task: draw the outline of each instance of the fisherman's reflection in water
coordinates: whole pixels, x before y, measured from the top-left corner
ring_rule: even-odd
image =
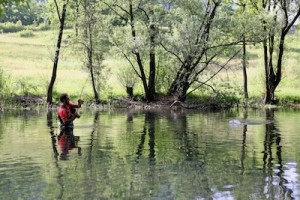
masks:
[[[80,138],[79,136],[75,136],[73,135],[73,131],[69,132],[65,132],[67,131],[63,132],[58,136],[58,144],[61,150],[60,159],[63,160],[68,160],[69,154],[69,152],[75,149],[76,147],[78,155],[81,155],[81,149],[78,145],[78,142]]]

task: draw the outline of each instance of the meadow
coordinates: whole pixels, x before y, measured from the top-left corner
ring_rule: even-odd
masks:
[[[32,37],[22,37],[17,33],[6,33],[0,35],[0,69],[2,69],[7,85],[11,93],[19,95],[28,94],[33,94],[45,97],[49,81],[52,73],[53,59],[57,35],[55,31],[36,31]],[[72,96],[78,98],[93,99],[93,94],[91,84],[89,78],[88,71],[85,69],[83,59],[69,43],[63,43],[58,66],[57,77],[54,89],[54,97],[57,102],[58,93],[67,92]],[[299,31],[287,37],[286,48],[283,71],[283,78],[281,83],[276,91],[277,97],[287,102],[300,102],[299,88],[300,84],[300,79],[299,56],[300,52]],[[261,45],[257,44],[256,46],[247,46],[248,54],[248,86],[250,98],[254,99],[258,99],[264,95],[264,81],[263,54]],[[212,80],[209,84],[215,87],[215,90],[235,96],[242,99],[243,78],[242,73],[242,63],[240,59],[235,59],[230,65]],[[112,56],[108,56],[104,62],[106,78],[100,93],[100,98],[106,100],[112,97],[127,95],[125,89],[120,83],[117,77],[117,72],[124,67],[128,65],[127,61]],[[142,94],[142,88],[139,84],[135,89],[135,93]],[[65,38],[71,30],[67,30],[64,34]],[[201,95],[203,89],[194,94]]]

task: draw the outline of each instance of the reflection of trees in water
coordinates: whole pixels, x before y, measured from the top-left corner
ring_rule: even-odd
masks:
[[[53,112],[50,110],[48,110],[47,115],[47,125],[49,129],[51,138],[51,142],[54,155],[55,160],[54,164],[57,170],[57,177],[56,175],[57,182],[59,186],[59,190],[60,190],[59,194],[58,194],[56,199],[62,199],[65,191],[64,186],[63,175],[62,170],[59,164],[58,160],[58,156],[59,154],[57,149],[57,145],[56,136],[54,132],[53,119]]]
[[[88,195],[90,199],[96,199],[96,187],[90,184],[98,182],[95,180],[97,173],[97,168],[94,167],[94,165],[95,161],[93,156],[97,153],[94,152],[95,141],[97,141],[97,134],[95,134],[95,132],[98,133],[98,128],[97,130],[99,119],[99,111],[96,111],[94,115],[92,129],[90,133],[90,140],[87,151],[86,156],[87,156],[86,161],[86,165],[84,168],[85,171],[84,176],[84,181],[83,188],[84,186],[84,191],[89,191],[89,193]]]
[[[247,125],[245,125],[247,124],[243,125],[243,136],[241,150],[241,175],[245,174],[244,173],[245,168],[244,165],[245,156],[246,146],[246,139],[247,129]],[[247,107],[244,111],[243,116],[244,114],[243,119],[243,120],[247,120],[248,118],[248,112]]]
[[[149,144],[148,142],[149,148],[149,154],[148,156],[150,165],[151,164],[155,164],[155,125],[156,117],[155,113],[154,113],[149,112],[145,113],[145,119],[144,124],[143,131],[141,135],[140,142],[138,146],[136,154],[137,156],[137,161],[139,160],[142,155],[143,149],[144,149],[144,145],[147,133],[148,133],[149,139]]]
[[[96,182],[95,178],[96,170],[95,171],[92,164],[96,161],[92,158],[95,154],[93,150],[95,139],[95,131],[98,131],[97,127],[99,116],[99,112],[97,111],[94,116],[92,129],[90,133],[90,142],[88,146],[87,150],[85,154],[86,165],[84,167],[84,172],[81,173],[84,175],[82,186],[84,189],[84,191],[89,191],[88,197],[93,199],[92,197],[96,195],[95,191],[94,191],[96,187],[91,185],[91,184]],[[67,193],[70,191],[66,191],[66,184],[72,184],[76,185],[78,183],[67,183],[68,179],[70,178],[68,173],[67,176],[61,166],[62,162],[61,164],[59,158],[59,153],[57,149],[57,145],[56,134],[54,133],[53,120],[53,115],[52,111],[48,111],[47,116],[47,126],[49,127],[51,139],[52,148],[54,153],[55,162],[54,163],[57,170],[56,175],[57,184],[60,190],[55,199],[64,199],[69,197],[74,194]],[[70,176],[77,176],[77,172],[75,171],[74,170],[73,175]],[[81,160],[75,160],[76,163]],[[77,188],[80,189],[82,188]]]
[[[156,113],[146,112],[145,115],[144,120],[144,124],[143,129],[138,146],[136,152],[136,161],[133,165],[131,170],[132,176],[132,180],[134,180],[134,178],[133,178],[137,171],[137,166],[136,166],[139,162],[143,154],[144,147],[146,138],[148,133],[149,139],[149,143],[148,141],[149,148],[149,152],[148,157],[149,161],[148,180],[154,184],[149,185],[149,190],[154,190],[154,186],[156,181],[156,175],[155,166],[156,162],[155,153],[155,129],[157,118]],[[135,182],[131,181],[130,186],[130,196],[134,196],[134,183]],[[131,117],[129,121],[127,117],[127,122],[133,121]]]
[[[168,119],[170,125],[173,129],[176,138],[180,143],[180,150],[183,154],[183,158],[184,159],[175,164],[179,167],[177,170],[183,170],[184,173],[191,182],[188,183],[187,187],[193,186],[198,188],[202,197],[211,197],[212,199],[214,193],[210,186],[209,179],[209,175],[206,168],[206,164],[207,160],[206,159],[207,153],[206,144],[201,144],[198,140],[198,135],[194,132],[190,132],[188,127],[189,123],[186,113],[174,113],[174,115],[170,115]],[[190,189],[186,188],[187,192]],[[202,145],[201,149],[199,145]]]
[[[87,161],[89,165],[90,166],[91,166],[92,160],[92,154],[94,143],[94,139],[95,135],[94,134],[96,130],[98,122],[99,116],[99,111],[96,111],[95,116],[94,114],[93,126],[92,130],[90,134],[90,141],[88,153],[87,152],[88,157]]]
[[[286,198],[293,199],[292,195],[293,191],[285,185],[288,181],[283,176],[284,173],[282,161],[282,152],[280,143],[281,139],[280,132],[275,123],[275,113],[274,109],[266,109],[266,120],[274,120],[274,123],[270,123],[265,125],[266,128],[264,144],[263,159],[263,169],[267,176],[265,182],[265,186],[264,193],[269,195],[273,198]],[[274,163],[275,158],[273,156],[274,143],[276,147],[276,151],[277,163]],[[279,180],[273,177],[273,169],[274,171],[276,166],[278,168],[275,170],[279,172],[275,173],[278,176]],[[275,190],[277,189],[277,184],[278,181],[279,191]]]

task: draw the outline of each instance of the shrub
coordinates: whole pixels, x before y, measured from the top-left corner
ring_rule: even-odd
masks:
[[[19,22],[15,23],[8,22],[6,23],[1,23],[0,26],[0,32],[5,33],[18,32],[23,30],[26,28],[22,25],[23,24]]]
[[[27,37],[25,38],[32,37],[34,36],[34,34],[32,30],[30,30],[26,29],[28,30],[23,30],[19,32],[19,36],[22,37]]]
[[[38,28],[37,26],[38,30],[44,31],[47,30],[50,30],[50,26],[46,23],[42,23],[40,24],[39,24]]]
[[[6,75],[5,77],[4,71],[0,68],[0,99],[2,99],[8,96],[9,96],[10,92],[9,81],[10,77]]]

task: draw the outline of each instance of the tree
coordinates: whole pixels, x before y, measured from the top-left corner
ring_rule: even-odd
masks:
[[[130,37],[130,43],[126,42],[124,36],[117,36],[112,38],[113,42],[120,50],[122,54],[130,64],[142,83],[145,95],[145,99],[148,101],[154,100],[156,92],[155,82],[156,78],[156,49],[158,41],[159,26],[158,24],[165,12],[163,5],[153,0],[148,2],[131,0],[125,1],[120,0],[109,3],[103,0],[102,2],[110,8],[111,12],[118,16],[120,21],[123,22],[117,24],[126,37]],[[149,62],[148,66],[144,63]],[[114,29],[118,27],[115,25]],[[128,31],[126,34],[124,30]]]
[[[68,3],[68,0],[63,1],[62,4],[62,10],[60,14],[59,6],[57,0],[54,0],[55,5],[57,14],[59,21],[60,26],[59,27],[59,31],[58,36],[55,53],[53,64],[52,74],[50,82],[48,87],[47,96],[47,102],[50,106],[52,103],[53,89],[56,78],[58,63],[59,59],[59,55],[61,46],[62,39],[64,28],[65,20],[66,16],[66,12]]]
[[[265,13],[268,17],[262,19],[261,22],[265,36],[263,42],[264,61],[265,77],[265,91],[264,104],[271,104],[276,101],[275,96],[275,91],[277,87],[281,81],[282,76],[283,58],[285,47],[285,39],[293,25],[294,25],[300,14],[300,7],[298,2],[296,1],[280,0],[282,1],[264,0],[259,2],[252,0],[253,5],[255,6],[256,10]]]
[[[9,4],[16,4],[17,5],[21,2],[25,2],[25,0],[0,0],[0,17],[3,13],[3,11],[4,7],[8,5]]]
[[[84,0],[83,5],[84,3],[84,21],[85,25],[84,30],[85,48],[87,60],[87,64],[90,74],[92,86],[94,94],[94,99],[97,105],[98,104],[100,103],[99,96],[96,86],[95,80],[94,67],[94,60],[95,50],[93,42],[94,40],[94,30],[96,23],[95,14],[95,10],[94,6],[95,6],[92,2],[88,0]]]
[[[83,60],[84,66],[88,71],[90,80],[94,95],[94,100],[96,104],[100,104],[100,85],[102,89],[106,79],[103,72],[105,66],[103,65],[104,55],[110,48],[110,44],[107,39],[107,35],[105,29],[105,16],[103,13],[103,9],[96,0],[77,0],[70,3],[70,7],[77,8],[72,11],[70,11],[71,21],[75,22],[75,35],[73,39],[74,44],[73,49],[76,48],[76,52]]]
[[[17,21],[21,21],[23,25],[30,25],[35,23],[39,23],[43,22],[43,14],[42,16],[43,8],[44,4],[35,2],[34,0],[29,0],[25,3],[19,3],[18,6],[13,5],[15,4],[14,2],[10,2],[8,5],[3,8],[5,15],[2,16],[0,22],[11,22],[16,23]]]
[[[230,7],[221,7],[221,1],[217,0],[200,1],[192,0],[187,1],[178,1],[173,7],[174,21],[172,21],[172,25],[175,30],[169,38],[166,38],[170,41],[165,41],[161,43],[164,49],[175,57],[179,66],[176,70],[176,74],[170,87],[167,94],[177,97],[177,100],[184,101],[189,93],[187,93],[191,86],[196,82],[200,82],[200,85],[194,88],[193,91],[204,84],[213,77],[228,64],[229,61],[237,55],[238,51],[231,47],[235,44],[239,44],[238,40],[236,41],[229,37],[228,29],[230,22],[227,16],[227,12],[229,16]],[[216,69],[212,76],[205,81],[204,82],[199,80],[200,75],[204,73],[204,71],[210,69]],[[225,16],[218,15],[218,10],[223,9],[222,12]]]
[[[236,11],[235,9],[233,20],[235,21],[232,28],[234,33],[234,37],[242,39],[241,43],[242,47],[242,61],[243,83],[243,87],[244,99],[248,99],[249,96],[248,91],[248,85],[247,64],[248,66],[247,46],[250,44],[254,44],[261,43],[263,36],[262,34],[263,32],[261,27],[257,22],[258,15],[257,14],[251,3],[251,1],[247,0],[240,0],[236,2],[235,1]]]

